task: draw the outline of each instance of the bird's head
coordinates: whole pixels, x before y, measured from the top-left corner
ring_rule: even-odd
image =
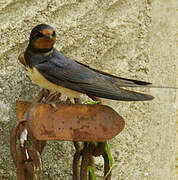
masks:
[[[30,36],[30,40],[29,44],[32,49],[38,52],[46,52],[50,51],[53,47],[54,44],[56,40],[56,35],[54,29],[50,26],[46,24],[40,24],[38,25],[32,29]]]

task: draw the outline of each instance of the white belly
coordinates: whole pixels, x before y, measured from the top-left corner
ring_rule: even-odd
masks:
[[[42,73],[38,73],[40,72],[35,68],[28,68],[27,66],[27,70],[29,74],[29,75],[33,82],[43,88],[53,91],[59,92],[64,95],[70,98],[79,98],[81,94],[81,93],[78,92],[73,90],[56,85],[49,81],[40,74]]]

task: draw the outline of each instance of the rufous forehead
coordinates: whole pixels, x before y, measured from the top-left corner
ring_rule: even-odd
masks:
[[[44,35],[52,35],[54,31],[51,29],[45,29],[40,32]]]

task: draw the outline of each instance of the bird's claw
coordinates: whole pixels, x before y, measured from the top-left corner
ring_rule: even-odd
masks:
[[[56,104],[50,104],[51,106],[54,110],[54,112],[57,112],[58,110],[58,106],[57,108]]]

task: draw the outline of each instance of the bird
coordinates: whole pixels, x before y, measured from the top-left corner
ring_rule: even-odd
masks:
[[[108,73],[97,70],[70,58],[64,55],[54,47],[56,40],[56,33],[53,27],[47,24],[39,24],[33,28],[30,34],[29,42],[27,47],[24,53],[19,58],[21,62],[25,67],[32,81],[36,84],[43,88],[66,95],[69,98],[79,98],[83,93],[89,97],[96,97],[114,100],[121,101],[146,101],[154,99],[154,97],[150,95],[137,92],[125,89],[122,87],[145,87],[150,85],[151,83],[143,81],[123,78],[112,75]]]

